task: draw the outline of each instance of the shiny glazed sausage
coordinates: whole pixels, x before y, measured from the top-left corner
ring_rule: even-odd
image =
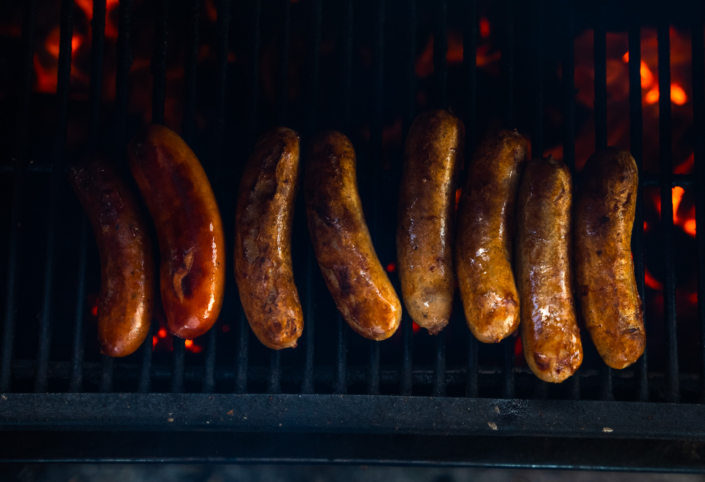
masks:
[[[487,137],[477,150],[469,166],[459,205],[456,247],[456,267],[461,297],[468,326],[478,340],[485,343],[496,343],[513,333],[519,326],[519,300],[511,264],[514,209],[520,175],[527,155],[526,141],[515,131],[502,130]]]
[[[572,185],[570,172],[565,164],[552,158],[529,160],[524,169],[517,200],[517,214],[515,246],[515,264],[521,303],[521,333],[524,355],[528,365],[537,377],[546,382],[560,383],[573,374],[581,365],[583,354],[574,301],[571,250],[571,221]]]
[[[577,205],[574,235],[576,277],[577,289],[582,314],[585,324],[600,355],[607,365],[616,369],[622,369],[634,363],[644,351],[645,339],[642,305],[637,289],[630,247],[632,228],[634,223],[638,182],[638,170],[634,160],[628,151],[612,147],[597,150],[588,160],[583,171],[583,183]]]
[[[209,181],[197,157],[180,137],[168,128],[158,125],[151,125],[139,132],[128,145],[128,157],[131,170],[155,224],[161,254],[160,283],[161,295],[169,329],[171,333],[182,338],[192,339],[206,333],[216,321],[222,305],[225,276],[224,238],[220,213]]]
[[[453,248],[456,184],[463,157],[464,125],[457,117],[444,110],[437,110],[418,115],[407,136],[402,181],[400,189],[397,237],[397,259],[404,303],[413,321],[433,334],[437,334],[447,325],[451,314],[454,291]]]
[[[400,302],[376,255],[364,217],[356,180],[356,156],[351,142],[342,133],[330,131],[318,135],[313,143],[305,177],[305,193],[308,225],[313,244],[314,252],[328,287],[338,308],[351,328],[364,337],[377,341],[389,338],[399,327],[402,312]]]
[[[303,330],[303,313],[294,279],[291,256],[291,240],[294,209],[299,173],[299,135],[288,128],[276,128],[263,135],[258,141],[244,171],[240,184],[236,213],[235,258],[235,275],[243,308],[252,329],[259,340],[270,349],[281,349],[295,346]]]
[[[148,335],[153,312],[155,279],[152,245],[145,220],[136,195],[115,167],[105,158],[99,155],[93,155],[86,160],[72,166],[69,170],[69,180],[89,219],[99,251],[101,263],[101,285],[98,303],[98,337],[102,353],[114,357],[123,357],[135,352]]]

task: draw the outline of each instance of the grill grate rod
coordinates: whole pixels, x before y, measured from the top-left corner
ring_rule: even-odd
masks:
[[[501,71],[503,87],[502,93],[504,98],[504,109],[503,126],[507,129],[514,129],[514,21],[514,0],[505,0],[504,11],[504,26],[501,65]],[[502,392],[503,398],[514,398],[515,393],[514,356],[514,347],[515,341],[514,337],[509,337],[501,343],[503,351],[504,382]]]
[[[639,188],[637,196],[636,214],[632,236],[632,248],[637,289],[642,301],[645,302],[645,295],[644,276],[645,268],[643,240],[643,153],[642,149],[643,135],[641,75],[640,76],[641,54],[640,27],[638,13],[638,2],[634,1],[631,7],[633,12],[628,33],[629,49],[629,92],[630,114],[630,147],[632,155],[636,161],[639,173]],[[636,365],[637,385],[636,400],[643,401],[648,401],[647,354],[646,349],[643,355]],[[644,321],[646,324],[646,313],[644,313]]]
[[[607,103],[606,80],[606,23],[605,0],[597,0],[595,11],[594,48],[594,69],[595,75],[594,82],[595,98],[594,102],[595,122],[595,146],[597,150],[608,145],[607,129]],[[603,384],[600,390],[600,399],[605,400],[613,400],[612,373],[611,368],[606,365],[601,366]]]
[[[406,17],[406,46],[403,78],[405,83],[404,85],[402,106],[403,110],[402,119],[402,139],[405,140],[415,117],[415,106],[416,84],[415,80],[416,36],[416,0],[409,0],[407,6]],[[412,379],[413,359],[413,322],[404,309],[400,328],[402,332],[402,353],[400,390],[400,394],[407,396],[413,393]]]
[[[0,368],[0,392],[6,393],[11,390],[12,363],[14,347],[16,316],[17,276],[19,252],[21,205],[25,171],[25,159],[29,134],[29,110],[32,93],[34,36],[36,25],[36,0],[27,0],[24,5],[22,27],[23,58],[21,71],[23,88],[20,97],[18,117],[18,126],[14,156],[15,176],[13,182],[11,220],[8,247],[7,280],[6,291],[6,309],[4,319],[2,349]]]
[[[662,209],[661,218],[663,233],[663,255],[665,271],[664,280],[664,309],[666,332],[667,355],[666,366],[667,388],[666,397],[668,401],[674,403],[679,401],[678,354],[676,324],[675,279],[673,251],[674,247],[673,232],[672,170],[671,104],[670,69],[670,49],[669,26],[668,21],[664,18],[659,23],[657,28],[658,50],[659,100],[659,122],[660,168],[661,188],[660,192]]]
[[[703,43],[703,7],[699,4],[697,14],[693,16],[695,20],[692,29],[693,108],[694,153],[694,161],[697,181],[696,186],[696,226],[705,226],[705,146],[703,140],[703,134],[705,127],[705,49]],[[702,227],[700,232],[696,234],[698,254],[698,317],[700,321],[701,352],[700,367],[700,403],[705,402],[705,282],[703,278],[705,271],[705,237]]]
[[[352,77],[354,6],[353,0],[347,0],[343,29],[345,33],[345,40],[343,44],[342,55],[341,84],[342,88],[341,99],[341,116],[340,120],[342,132],[349,136],[352,128]],[[347,392],[347,329],[341,313],[336,309],[337,348],[336,353],[336,375],[333,389],[335,394],[343,394]]]
[[[47,391],[48,381],[47,376],[51,342],[51,313],[52,309],[54,261],[56,246],[56,236],[58,193],[64,165],[63,160],[63,153],[66,141],[72,47],[73,2],[69,0],[63,0],[61,11],[60,42],[59,61],[57,79],[57,98],[58,102],[57,117],[57,126],[53,143],[52,154],[52,170],[47,230],[46,245],[46,263],[45,268],[41,319],[39,327],[38,366],[35,382],[35,392],[42,393]]]
[[[465,75],[466,96],[465,101],[465,117],[464,122],[466,130],[466,135],[464,151],[465,163],[465,174],[475,148],[476,141],[477,79],[476,57],[478,33],[477,0],[469,0],[467,4],[467,9],[464,27],[465,31],[463,42],[463,67]],[[467,379],[465,392],[467,397],[478,397],[478,342],[468,329],[467,366]],[[464,313],[460,318],[464,321]]]

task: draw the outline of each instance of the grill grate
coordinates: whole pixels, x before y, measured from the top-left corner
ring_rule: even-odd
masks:
[[[629,400],[628,406],[605,415],[617,421],[628,409],[645,416],[655,410],[648,402],[705,399],[705,308],[698,302],[700,337],[699,374],[680,372],[677,331],[673,186],[695,188],[697,224],[705,225],[704,115],[705,63],[701,4],[684,2],[693,10],[691,27],[695,175],[673,173],[669,22],[675,7],[663,3],[658,14],[658,46],[660,173],[644,172],[640,35],[647,16],[640,2],[622,2],[633,10],[627,26],[629,47],[629,111],[631,151],[640,170],[640,183],[632,248],[639,293],[645,301],[644,187],[659,186],[663,223],[665,371],[649,371],[646,352],[634,368],[618,373],[602,365],[582,367],[558,392],[516,364],[513,337],[494,347],[481,346],[465,329],[460,308],[454,310],[455,331],[445,330],[431,341],[416,342],[411,320],[405,313],[393,364],[388,363],[387,345],[352,339],[342,318],[319,293],[324,290],[306,233],[301,203],[297,206],[295,236],[300,246],[295,268],[305,311],[305,333],[296,354],[269,351],[251,341],[249,327],[240,307],[223,311],[235,329],[227,347],[214,327],[204,338],[204,355],[191,358],[182,339],[175,338],[168,364],[152,352],[151,334],[138,354],[124,361],[95,357],[85,345],[91,244],[87,219],[82,215],[77,234],[78,260],[66,283],[73,283],[73,320],[56,319],[57,263],[59,208],[66,159],[72,61],[74,0],[61,0],[55,131],[47,164],[30,164],[33,61],[37,23],[37,0],[26,0],[22,13],[21,83],[12,164],[3,164],[2,173],[13,178],[7,250],[5,311],[0,366],[0,391],[44,414],[58,399],[9,394],[32,383],[35,394],[132,391],[130,404],[149,393],[228,393],[247,406],[250,394],[300,410],[290,394],[320,396],[323,412],[335,411],[335,396],[356,393],[371,395],[357,407],[346,401],[345,430],[361,412],[390,403],[405,413],[398,420],[409,420],[412,414],[398,402],[411,395],[433,395],[435,408],[456,407],[461,399],[477,410],[492,409],[487,394],[498,396],[517,413],[515,433],[566,435],[526,423],[537,406],[564,418],[573,410],[596,410],[587,397],[602,401]],[[420,33],[434,32],[431,106],[449,107],[453,91],[461,88],[467,153],[474,150],[480,125],[478,75],[479,2],[439,0],[430,7],[419,0],[383,0],[367,4],[343,0],[329,20],[322,0],[301,2],[253,0],[237,7],[228,0],[206,2],[215,8],[215,68],[205,73],[199,61],[204,0],[156,0],[154,6],[154,46],[151,61],[151,117],[155,123],[165,123],[169,46],[185,33],[182,135],[197,151],[212,181],[227,230],[232,231],[233,205],[230,192],[265,118],[283,125],[298,122],[304,145],[320,128],[333,126],[352,136],[359,116],[370,122],[367,149],[358,148],[360,185],[372,236],[379,253],[390,258],[388,204],[395,194],[384,191],[399,180],[395,169],[385,169],[385,121],[390,109],[398,109],[403,139],[417,113],[418,80],[415,73]],[[501,18],[501,124],[511,128],[527,113],[533,156],[541,155],[549,142],[544,127],[544,110],[550,94],[543,80],[547,64],[561,65],[560,89],[564,159],[576,178],[575,38],[578,12],[594,14],[595,146],[608,145],[607,90],[607,31],[614,6],[605,2],[533,0],[529,46],[521,45],[517,30],[522,10],[513,0],[504,0],[497,18]],[[106,0],[94,0],[87,123],[89,148],[103,143],[99,130],[102,118],[111,115],[115,152],[124,152],[132,128],[129,117],[130,83],[135,37],[132,0],[120,1],[116,47],[115,100],[107,109],[103,101]],[[37,359],[16,358],[19,269],[25,188],[39,178],[49,180],[43,278],[37,334]],[[447,58],[449,23],[459,11],[462,15],[462,83],[451,83]],[[693,420],[689,429],[661,426],[640,431],[636,422],[625,436],[705,438],[705,423]],[[270,47],[269,21],[277,27],[273,106],[263,104],[263,55]],[[208,74],[215,79],[213,118],[209,132],[202,133],[197,120],[199,93]],[[516,110],[521,54],[529,52],[530,112]],[[72,344],[69,360],[52,360],[52,331],[70,327]],[[435,433],[464,420],[458,416],[422,418],[428,425],[411,424],[400,431]],[[364,29],[372,49],[368,74],[357,72],[356,39]],[[547,57],[549,14],[561,19],[559,59]],[[338,30],[335,70],[322,55],[326,27],[333,22]],[[32,415],[17,409],[0,418],[8,427],[33,427]],[[248,43],[238,71],[228,65],[231,45],[244,39]],[[102,396],[86,394],[73,399],[100,417]],[[304,48],[302,85],[293,85],[291,71],[300,59],[293,54]],[[698,273],[705,273],[705,236],[697,234]],[[368,104],[356,106],[356,84],[366,81]],[[473,422],[457,433],[474,433],[484,412],[466,414]],[[236,115],[245,129],[234,144],[228,138]],[[670,409],[690,414],[699,414],[700,405],[681,403]],[[230,278],[226,304],[238,305],[234,282]],[[303,108],[290,101],[291,89],[302,89]],[[323,95],[326,82],[338,83],[335,99]],[[232,28],[233,17],[246,18],[247,32]],[[184,32],[174,31],[169,19],[180,14]],[[647,332],[654,333],[655,317],[645,312]],[[229,110],[234,96],[244,96],[237,113]],[[399,23],[401,41],[390,35],[390,26]],[[313,431],[313,417],[294,427]],[[698,300],[705,300],[705,283],[698,282]],[[518,401],[517,396],[535,399],[536,406]],[[200,426],[196,416],[182,430]],[[129,417],[111,419],[119,428]],[[419,14],[432,13],[431,21],[421,21]],[[86,419],[74,419],[77,427],[85,427]],[[398,95],[389,88],[400,79]],[[329,413],[323,413],[317,421],[324,425]],[[389,63],[399,67],[400,73],[390,72]],[[58,391],[51,382],[67,382]],[[335,110],[330,120],[320,113]],[[246,92],[238,92],[233,85],[244,85]],[[207,136],[206,148],[197,139]],[[262,424],[251,430],[270,430]],[[275,409],[281,420],[291,420]]]

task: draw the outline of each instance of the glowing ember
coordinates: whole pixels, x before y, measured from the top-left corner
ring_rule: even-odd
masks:
[[[489,37],[491,32],[491,28],[489,20],[485,17],[481,17],[479,26],[480,36],[483,38],[487,38]]]
[[[685,92],[681,86],[674,82],[671,86],[671,100],[674,104],[679,105],[684,105],[687,101],[687,97]]]
[[[396,272],[396,263],[394,262],[390,262],[385,268],[387,272],[392,273]]]
[[[164,328],[160,328],[158,332],[159,339],[160,338],[166,338],[167,336],[167,330]]]
[[[421,328],[418,324],[417,324],[414,322],[412,322],[412,327],[414,335],[415,334],[422,329]]]

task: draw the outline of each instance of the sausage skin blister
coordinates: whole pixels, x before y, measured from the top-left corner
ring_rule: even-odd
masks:
[[[436,110],[419,115],[412,125],[407,138],[402,179],[400,190],[398,224],[396,241],[398,267],[404,303],[413,321],[433,334],[439,333],[448,323],[451,314],[454,291],[453,248],[455,205],[455,194],[458,174],[462,164],[464,133],[463,122],[446,110]]]
[[[115,167],[104,157],[96,155],[69,168],[69,180],[89,219],[99,251],[101,264],[101,285],[98,303],[97,318],[98,338],[102,354],[114,357],[123,357],[135,352],[148,335],[154,306],[154,265],[151,240],[147,228],[147,224],[136,195]]]
[[[318,135],[314,140],[305,176],[305,194],[308,226],[316,257],[326,283],[338,308],[346,321],[354,331],[367,338],[380,341],[389,338],[398,328],[401,318],[401,304],[389,280],[378,259],[364,218],[356,181],[356,159],[354,149],[347,137],[338,132],[329,131]]]
[[[246,165],[240,185],[236,213],[235,260],[235,275],[244,312],[255,335],[266,346],[272,349],[294,348],[303,330],[303,315],[297,289],[294,280],[291,253],[292,226],[299,171],[299,136],[292,129],[276,128],[263,135],[258,141]]]
[[[511,264],[514,209],[520,176],[527,154],[527,145],[522,136],[515,131],[502,130],[487,137],[477,150],[469,166],[459,205],[456,247],[456,270],[467,323],[474,336],[480,341],[486,343],[497,343],[517,330],[519,323],[519,299]]]
[[[225,279],[225,245],[221,218],[213,191],[201,164],[190,148],[176,133],[161,125],[151,125],[139,132],[130,143],[128,149],[129,164],[155,225],[158,237],[161,258],[160,275],[160,289],[169,331],[180,338],[193,339],[206,333],[217,320],[222,304]]]
[[[628,151],[612,147],[597,150],[588,160],[583,171],[583,182],[577,206],[574,236],[577,293],[584,322],[600,355],[607,365],[616,369],[622,369],[634,363],[644,351],[645,339],[642,305],[637,289],[631,252],[631,237],[635,214],[638,185],[638,170],[634,160]]]
[[[571,247],[571,226],[572,182],[569,170],[560,160],[538,158],[528,161],[523,172],[517,201],[515,251],[515,266],[517,284],[520,294],[521,336],[526,362],[536,376],[546,382],[560,383],[573,374],[582,363],[583,353],[579,329],[577,324],[574,298]]]

